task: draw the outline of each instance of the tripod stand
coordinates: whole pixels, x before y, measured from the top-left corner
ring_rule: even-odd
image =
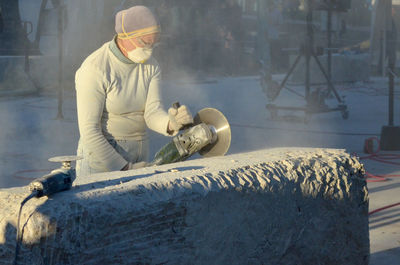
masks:
[[[314,47],[314,35],[312,26],[313,12],[313,7],[312,5],[313,1],[308,0],[308,4],[306,20],[306,25],[307,25],[305,42],[300,46],[300,52],[295,61],[279,86],[269,81],[265,81],[270,85],[269,92],[270,98],[272,101],[276,99],[280,92],[285,86],[286,83],[300,61],[300,60],[304,55],[305,61],[305,95],[306,105],[303,107],[291,107],[277,106],[274,104],[267,104],[266,108],[270,111],[272,119],[276,118],[278,110],[304,111],[307,120],[311,114],[322,113],[337,111],[340,111],[343,119],[347,119],[349,114],[347,107],[335,88],[331,80],[330,73],[326,72],[318,57]],[[324,93],[319,89],[311,92],[310,75],[311,77],[310,66],[312,57],[315,61],[319,69],[323,75],[327,83],[328,91]],[[338,102],[338,106],[334,108],[330,108],[325,104],[325,100],[332,92]]]

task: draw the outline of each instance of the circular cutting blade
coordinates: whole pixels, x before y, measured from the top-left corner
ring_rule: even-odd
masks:
[[[69,162],[78,160],[83,159],[83,157],[77,156],[56,156],[58,157],[53,157],[48,159],[48,161],[53,162]]]
[[[204,123],[215,128],[215,130],[217,133],[217,140],[213,143],[206,146],[199,151],[201,155],[206,157],[217,156],[225,155],[228,150],[230,146],[231,138],[231,131],[230,126],[226,118],[219,110],[212,108],[204,108],[198,112],[194,118],[194,124],[196,125],[202,123]]]

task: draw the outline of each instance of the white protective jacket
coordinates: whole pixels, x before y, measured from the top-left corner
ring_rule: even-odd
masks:
[[[75,77],[78,120],[80,134],[83,145],[92,155],[96,156],[96,161],[104,161],[104,170],[109,171],[121,170],[128,162],[108,143],[107,139],[126,140],[142,140],[146,138],[146,126],[155,131],[168,136],[167,129],[169,119],[167,114],[163,109],[161,101],[160,81],[161,77],[160,68],[156,60],[152,57],[145,64],[136,64],[124,56],[118,48],[115,38],[90,55],[83,63],[76,73]]]

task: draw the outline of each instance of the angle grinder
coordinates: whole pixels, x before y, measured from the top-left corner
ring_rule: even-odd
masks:
[[[180,133],[176,136],[166,145],[157,152],[153,160],[149,165],[159,165],[183,161],[187,159],[197,152],[204,157],[208,157],[225,155],[230,146],[231,138],[231,132],[229,123],[225,116],[218,110],[213,108],[204,108],[195,115],[193,124],[186,125],[181,129]],[[178,102],[173,104],[173,107],[179,108],[180,104]]]
[[[46,175],[36,179],[29,184],[29,188],[31,192],[21,203],[18,215],[17,224],[16,247],[15,251],[15,255],[13,264],[16,265],[17,263],[20,247],[20,243],[22,240],[22,235],[20,229],[20,219],[23,206],[26,202],[34,197],[38,197],[49,196],[56,193],[70,189],[72,186],[72,184],[76,177],[75,169],[71,166],[71,162],[77,160],[82,159],[82,157],[74,156],[59,156],[48,159],[51,162],[61,162],[62,166],[59,168],[52,171]]]
[[[76,179],[76,174],[75,169],[71,166],[71,162],[78,160],[83,158],[76,156],[59,156],[48,159],[51,162],[61,162],[62,166],[59,168],[52,171],[46,175],[36,179],[29,184],[29,188],[31,192],[35,194],[35,197],[49,196],[50,195],[62,191],[70,189],[74,180]]]

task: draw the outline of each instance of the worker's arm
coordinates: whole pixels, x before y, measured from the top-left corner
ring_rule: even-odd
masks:
[[[105,102],[106,94],[106,90],[110,83],[104,77],[99,70],[98,70],[93,67],[87,66],[85,67],[81,67],[76,74],[75,80],[76,86],[77,107],[79,131],[85,148],[90,152],[95,161],[101,161],[95,165],[90,164],[91,167],[106,171],[112,171],[121,170],[128,162],[111,146],[102,133],[101,124],[101,119]]]
[[[146,124],[150,129],[164,135],[170,135],[167,130],[168,130],[169,117],[165,110],[163,109],[161,92],[160,88],[161,76],[160,68],[157,66],[149,84],[146,102],[145,106],[144,117]]]

